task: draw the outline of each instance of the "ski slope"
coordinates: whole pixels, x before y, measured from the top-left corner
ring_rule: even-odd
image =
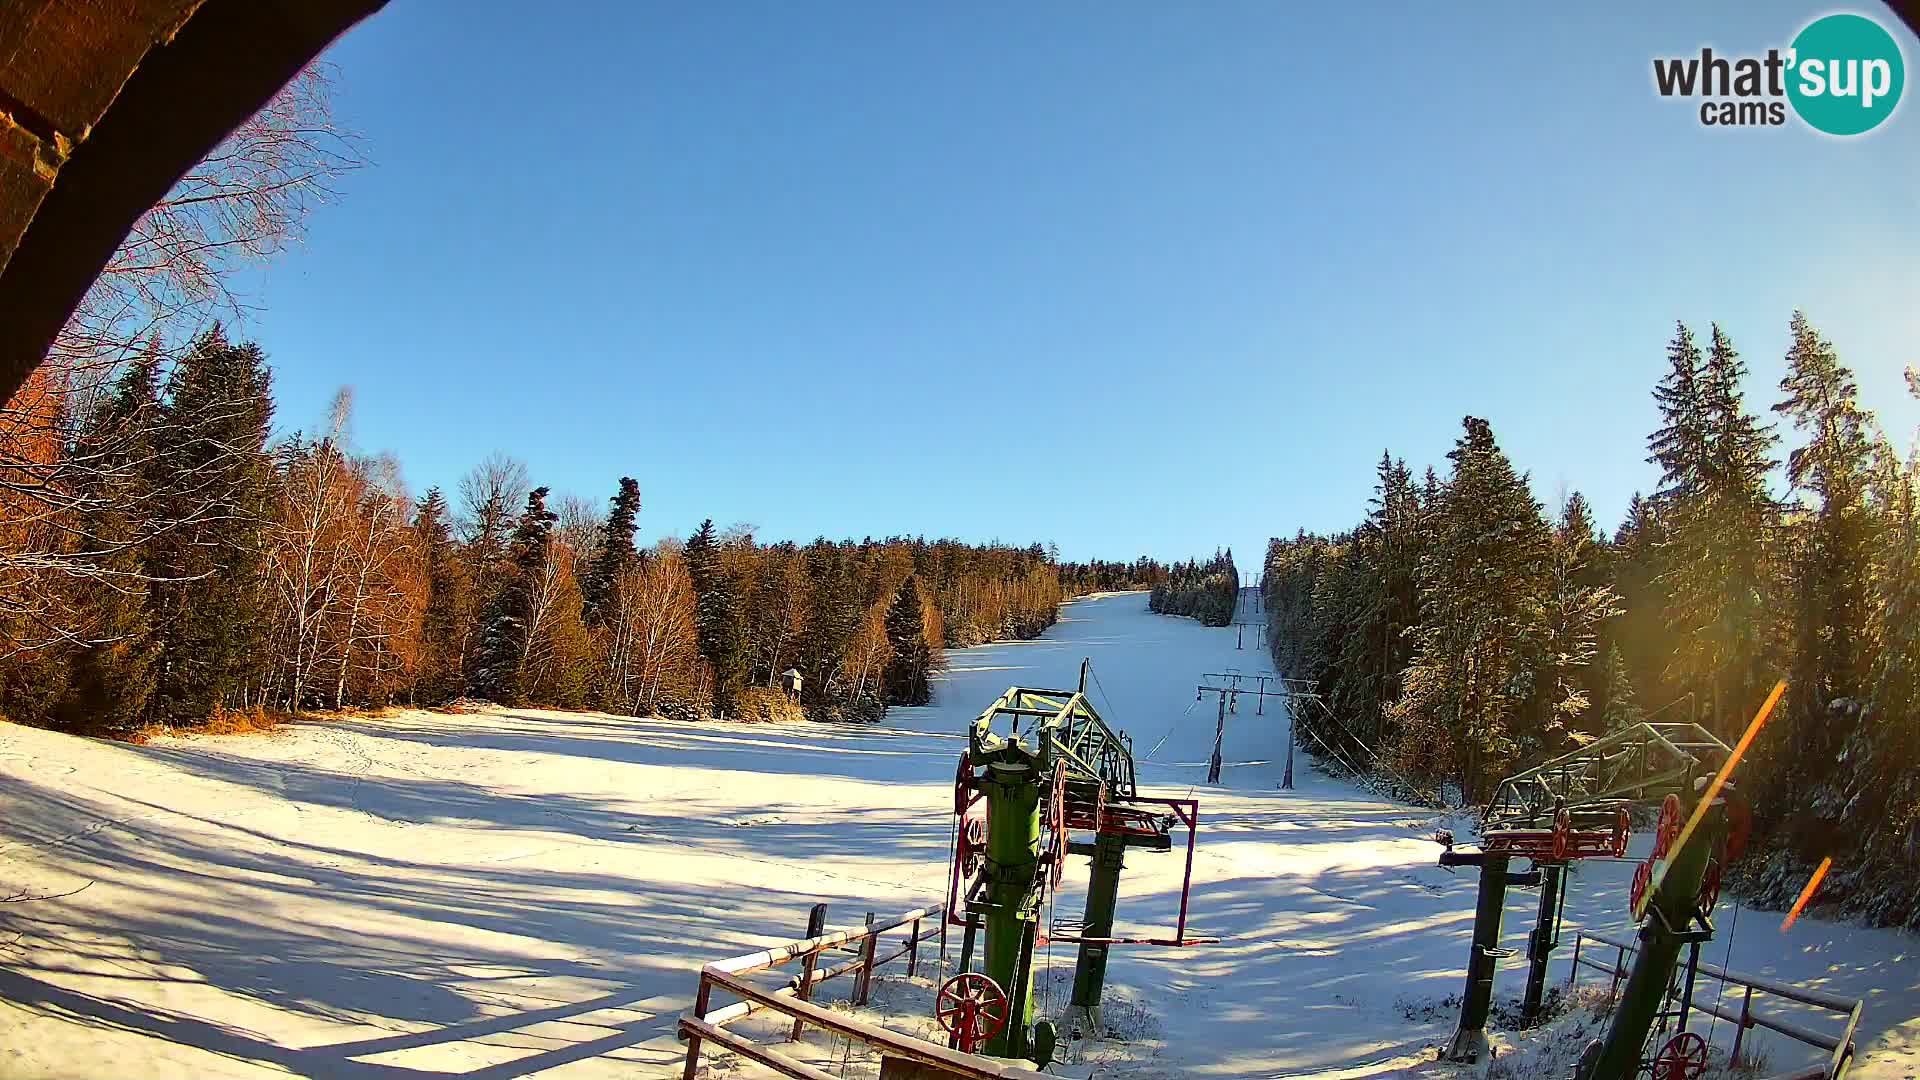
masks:
[[[1159,1027],[1120,1075],[1357,1077],[1455,1073],[1429,1060],[1454,1018],[1432,1003],[1461,989],[1475,881],[1435,867],[1434,816],[1329,780],[1298,761],[1296,790],[1277,791],[1288,742],[1285,710],[1243,708],[1226,722],[1224,785],[1202,784],[1215,724],[1214,699],[1194,700],[1202,673],[1268,670],[1255,641],[1236,651],[1234,631],[1149,614],[1139,593],[1075,602],[1044,638],[952,653],[932,707],[893,710],[883,728],[697,724],[524,711],[299,723],[269,736],[103,744],[0,723],[0,893],[67,896],[0,906],[0,1077],[621,1077],[678,1075],[681,1046],[671,1035],[703,962],[796,936],[813,901],[831,902],[836,923],[936,900],[943,893],[953,777],[966,723],[1009,685],[1073,686],[1082,656],[1093,659],[1093,700],[1110,722],[1133,733],[1143,787],[1202,800],[1190,929],[1226,940],[1196,949],[1117,948],[1109,973],[1110,999],[1141,1002]],[[1725,912],[1709,958],[1734,968],[1868,996],[1859,1077],[1913,1077],[1920,1055],[1920,959],[1911,936],[1807,919],[1782,935],[1776,914]],[[1122,879],[1119,926],[1144,933],[1173,925],[1181,857],[1132,853]],[[1596,862],[1578,871],[1567,923],[1622,932],[1629,863]],[[1535,894],[1513,891],[1506,944],[1522,947]],[[1083,870],[1056,901],[1060,916],[1079,914]],[[1770,1052],[1776,1073],[1811,1056],[1783,1041]],[[1503,969],[1501,993],[1517,995],[1525,972],[1518,958]],[[1072,948],[1058,945],[1040,962],[1071,970]]]

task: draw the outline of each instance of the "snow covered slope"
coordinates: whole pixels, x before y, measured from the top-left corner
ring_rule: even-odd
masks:
[[[965,723],[1010,684],[1072,686],[1082,656],[1094,659],[1096,705],[1135,739],[1145,785],[1203,800],[1193,930],[1228,939],[1207,948],[1117,950],[1109,984],[1160,1013],[1159,1069],[1170,1075],[1355,1077],[1444,1070],[1423,1061],[1453,1019],[1431,1003],[1460,989],[1475,883],[1435,868],[1431,816],[1326,779],[1299,763],[1297,791],[1276,791],[1288,736],[1283,710],[1228,717],[1225,786],[1201,785],[1214,728],[1213,700],[1193,700],[1203,672],[1266,669],[1256,646],[1235,650],[1235,632],[1147,614],[1142,594],[1073,603],[1045,638],[954,653],[933,707],[893,711],[884,729],[693,724],[523,711],[300,724],[266,737],[166,740],[137,748],[0,725],[0,893],[71,894],[0,907],[0,1077],[631,1077],[677,1072],[673,1020],[689,1002],[698,963],[797,935],[812,901],[829,900],[838,921],[927,902],[942,890],[952,777]],[[1782,936],[1776,916],[1745,913],[1736,930],[1730,966],[1868,996],[1861,1077],[1912,1076],[1920,1055],[1920,960],[1913,937],[1806,920]],[[1133,854],[1122,880],[1121,926],[1150,931],[1173,924],[1180,857]],[[1579,873],[1568,922],[1621,930],[1630,864],[1593,863]],[[1534,895],[1513,893],[1508,944],[1521,944]],[[1072,882],[1057,911],[1078,914],[1081,882]],[[1522,968],[1504,970],[1502,992],[1518,993]],[[1775,1067],[1802,1060],[1789,1044],[1778,1044]],[[1049,962],[1070,969],[1072,950],[1060,946]]]

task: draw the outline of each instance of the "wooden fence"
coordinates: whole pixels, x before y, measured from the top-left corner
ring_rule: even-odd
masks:
[[[808,1023],[869,1045],[884,1056],[903,1058],[972,1080],[1052,1080],[1045,1074],[968,1054],[871,1024],[812,1003],[813,988],[843,974],[855,974],[854,1004],[866,1003],[874,971],[905,957],[910,977],[919,969],[919,944],[938,937],[946,909],[938,904],[881,920],[869,912],[864,926],[825,933],[826,904],[816,904],[810,914],[806,938],[703,966],[693,1009],[679,1021],[679,1031],[687,1044],[683,1080],[695,1080],[704,1043],[712,1042],[788,1076],[809,1080],[837,1080],[832,1074],[725,1028],[727,1024],[763,1010],[772,1010],[793,1020],[786,1040],[797,1040]],[[796,963],[800,969],[781,985],[746,977]],[[881,954],[881,937],[905,927],[904,939],[889,953]],[[714,1009],[715,990],[738,999]],[[851,958],[831,963],[841,953],[852,953]]]
[[[1732,1011],[1718,1003],[1695,999],[1689,1006],[1734,1024],[1735,1035],[1729,1058],[1737,1061],[1748,1029],[1762,1027],[1827,1052],[1827,1062],[1775,1077],[1771,1080],[1842,1080],[1855,1055],[1854,1039],[1865,1001],[1851,999],[1762,977],[1732,972],[1702,961],[1697,968],[1699,973],[1744,990],[1738,1011]],[[1610,1000],[1628,975],[1627,958],[1637,950],[1633,943],[1598,933],[1579,932],[1576,939],[1568,985],[1575,983],[1582,965],[1607,974],[1611,977]],[[1843,1015],[1846,1020],[1838,1033],[1822,1032],[1754,1010],[1754,994],[1758,992]],[[1611,964],[1582,951],[1588,941],[1616,949],[1616,957]]]

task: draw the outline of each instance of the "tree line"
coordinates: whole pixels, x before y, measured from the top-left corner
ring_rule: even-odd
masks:
[[[1216,627],[1231,624],[1240,586],[1238,573],[1229,550],[1219,551],[1205,563],[1195,560],[1172,564],[1163,579],[1153,584],[1149,604],[1150,610],[1156,613],[1194,617],[1204,625]]]
[[[1157,560],[1143,556],[1131,562],[1099,560],[1059,563],[1059,571],[1062,588],[1066,596],[1075,597],[1105,592],[1149,590],[1167,581],[1170,575],[1169,567]]]
[[[1634,497],[1621,525],[1605,536],[1579,492],[1568,494],[1550,519],[1483,419],[1467,417],[1443,478],[1430,468],[1417,480],[1402,459],[1383,454],[1367,517],[1350,531],[1271,541],[1263,579],[1274,656],[1285,672],[1317,680],[1332,717],[1298,716],[1347,768],[1389,771],[1433,794],[1447,787],[1472,804],[1502,777],[1644,719],[1698,721],[1731,745],[1779,678],[1790,688],[1737,778],[1754,805],[1757,840],[1737,874],[1759,900],[1788,902],[1823,855],[1836,859],[1826,894],[1874,920],[1915,925],[1920,912],[1920,555],[1915,504],[1920,452],[1902,459],[1861,404],[1854,374],[1799,312],[1770,418],[1746,404],[1748,370],[1729,336],[1715,324],[1703,345],[1683,323],[1668,346],[1666,371],[1653,392],[1663,422],[1647,439],[1647,457],[1661,472],[1658,490]],[[1920,397],[1920,378],[1908,370],[1908,390]],[[1783,454],[1783,424],[1796,444]]]
[[[890,705],[927,703],[945,648],[1038,635],[1053,623],[1064,592],[1055,554],[1047,548],[904,537],[766,544],[745,527],[701,522],[688,538],[639,546],[641,487],[625,477],[604,505],[532,485],[524,465],[499,454],[467,473],[452,496],[434,487],[413,498],[391,456],[361,453],[352,443],[350,395],[343,392],[317,430],[274,437],[271,367],[257,345],[233,341],[217,326],[172,358],[153,340],[95,394],[51,393],[45,376],[0,414],[0,497],[10,510],[0,531],[0,714],[73,731],[127,733],[147,725],[192,726],[242,711],[444,704],[460,698],[644,714],[874,719]],[[1081,585],[1107,579],[1084,566],[1070,572]],[[799,673],[798,701],[781,691],[788,671]]]

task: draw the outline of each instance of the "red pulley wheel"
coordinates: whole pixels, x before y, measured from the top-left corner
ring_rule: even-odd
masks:
[[[985,821],[983,817],[969,816],[965,818],[959,831],[958,854],[962,879],[970,879],[978,867],[982,853],[985,847]]]
[[[963,750],[958,763],[955,784],[954,811],[957,816],[964,816],[970,800],[971,776],[969,756],[967,752]]]
[[[1703,916],[1710,915],[1716,904],[1722,881],[1721,863],[1717,860],[1710,860],[1705,871],[1697,900],[1697,908]]]
[[[1677,794],[1669,793],[1663,801],[1656,831],[1656,839],[1653,857],[1657,859],[1665,859],[1682,826],[1680,801]]]
[[[1652,868],[1650,863],[1644,862],[1638,865],[1632,879],[1630,894],[1630,913],[1637,913],[1641,911],[1648,890],[1651,884]]]
[[[1704,1039],[1695,1032],[1681,1032],[1668,1041],[1655,1057],[1652,1066],[1652,1080],[1698,1080],[1707,1066],[1708,1048]]]
[[[1009,1012],[1007,994],[990,978],[981,972],[967,972],[948,979],[941,987],[936,998],[935,1019],[952,1037],[958,1049],[971,1054],[1005,1027]]]

